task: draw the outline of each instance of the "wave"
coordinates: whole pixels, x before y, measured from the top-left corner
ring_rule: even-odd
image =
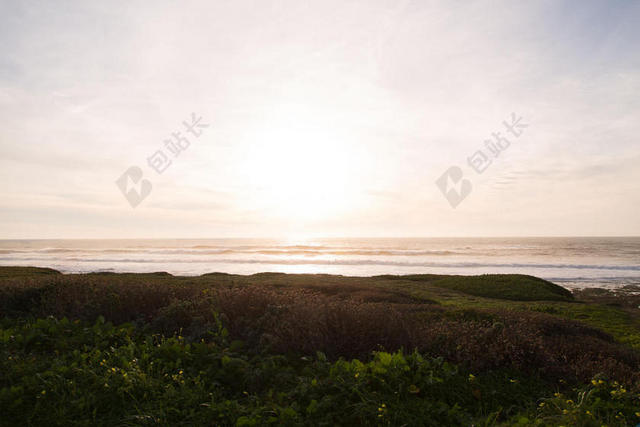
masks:
[[[152,257],[161,255],[205,258],[209,256],[223,255],[243,257],[261,256],[286,257],[362,257],[375,259],[381,257],[407,257],[407,262],[436,261],[440,258],[459,259],[465,257],[479,263],[504,259],[517,261],[552,262],[558,260],[577,264],[583,261],[587,263],[616,264],[616,259],[628,264],[637,264],[637,256],[640,252],[640,240],[619,241],[615,239],[606,240],[606,246],[599,241],[576,239],[574,244],[559,243],[554,240],[510,239],[469,239],[468,243],[455,239],[359,239],[318,240],[310,244],[289,244],[285,241],[244,239],[240,240],[225,239],[200,242],[178,240],[125,242],[117,243],[107,240],[92,242],[68,241],[50,242],[43,244],[30,243],[21,245],[19,241],[1,241],[0,256],[16,255],[16,258],[43,255],[60,256],[61,261],[67,257],[132,256]],[[437,259],[428,260],[429,256]],[[420,257],[427,259],[410,259]]]
[[[640,284],[640,277],[618,276],[600,276],[594,277],[580,276],[575,277],[547,277],[547,280],[561,282],[581,282],[579,283],[594,282],[602,283],[609,282],[618,284],[621,282],[626,282],[629,284]]]
[[[207,259],[184,258],[180,259],[150,258],[95,258],[70,257],[58,261],[86,263],[88,262],[97,263],[196,263],[219,264],[253,264],[276,265],[316,265],[373,266],[416,267],[432,267],[470,269],[475,268],[509,268],[532,269],[562,269],[591,270],[624,271],[640,271],[640,265],[614,265],[592,264],[572,264],[560,263],[556,264],[546,263],[489,263],[467,262],[450,263],[436,262],[418,262],[372,259],[271,259],[229,258]],[[51,258],[35,257],[16,258],[1,257],[0,261],[10,262],[15,261],[51,261]]]
[[[314,250],[306,249],[272,248],[262,248],[248,249],[228,248],[222,247],[218,249],[210,248],[206,250],[200,249],[196,250],[190,249],[148,249],[144,250],[136,249],[79,249],[57,248],[48,248],[31,251],[17,250],[1,250],[0,254],[25,253],[44,253],[95,254],[103,253],[107,254],[128,253],[152,254],[167,255],[197,255],[244,254],[273,255],[294,255],[317,256],[327,255],[344,256],[354,255],[369,256],[438,256],[461,255],[475,255],[470,252],[463,252],[447,250],[408,250],[386,249],[318,249]]]

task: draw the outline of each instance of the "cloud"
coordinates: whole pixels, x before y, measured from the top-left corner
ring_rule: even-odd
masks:
[[[134,2],[91,3],[70,1],[59,3],[35,2],[5,4],[0,19],[0,162],[0,234],[9,237],[134,236],[145,237],[276,236],[296,229],[320,235],[429,235],[580,234],[640,234],[640,219],[629,213],[638,198],[637,154],[640,150],[640,52],[630,48],[640,41],[636,22],[640,5],[632,2],[541,2],[527,3],[474,1],[465,3],[404,1],[336,2],[157,2],[152,6]],[[531,127],[480,176],[468,169],[474,192],[453,212],[433,182],[452,164],[466,167],[467,159],[513,111],[524,117]],[[212,124],[161,176],[148,167],[147,160],[193,111]],[[130,208],[113,182],[131,165],[139,165],[153,184],[152,194],[136,210]],[[321,210],[322,202],[341,205]]]

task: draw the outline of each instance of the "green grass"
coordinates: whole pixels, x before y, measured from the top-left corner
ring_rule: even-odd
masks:
[[[617,303],[626,297],[594,292],[583,299],[550,282],[524,275],[449,276],[433,275],[354,277],[268,273],[246,276],[216,273],[195,277],[179,277],[164,273],[63,275],[49,269],[0,267],[0,425],[415,425],[541,425],[622,426],[640,423],[640,354],[640,325],[633,305]]]
[[[192,343],[180,336],[166,337],[143,333],[130,325],[114,326],[100,318],[93,324],[63,319],[3,320],[0,338],[0,367],[3,373],[0,391],[0,424],[5,425],[211,425],[413,425],[436,426],[493,425],[545,425],[622,426],[638,420],[636,402],[639,396],[615,382],[595,378],[593,382],[558,393],[542,380],[505,370],[475,374],[439,359],[412,353],[375,352],[369,360],[339,360],[331,363],[322,353],[297,359],[265,354],[251,355],[242,351],[240,344],[228,341],[227,332],[221,325],[211,330],[207,339]]]
[[[0,278],[6,278],[25,277],[47,275],[60,275],[61,273],[56,270],[48,268],[30,267],[0,267]]]
[[[573,301],[572,293],[566,289],[545,280],[531,276],[515,274],[486,274],[477,276],[464,276],[452,275],[448,276],[438,275],[416,275],[394,276],[381,276],[383,277],[406,281],[424,282],[432,286],[455,290],[470,295],[499,299],[519,301],[538,301],[542,300],[555,301]]]

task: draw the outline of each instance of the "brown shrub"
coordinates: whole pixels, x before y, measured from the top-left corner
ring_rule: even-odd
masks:
[[[203,337],[215,322],[214,311],[219,313],[233,338],[245,341],[249,349],[282,353],[313,354],[319,350],[331,357],[365,357],[373,350],[415,349],[466,366],[475,372],[504,368],[516,369],[550,379],[587,380],[599,372],[626,383],[638,381],[640,366],[638,352],[615,342],[608,334],[580,323],[537,312],[461,310],[422,303],[379,289],[368,290],[358,286],[340,288],[268,286],[233,286],[227,280],[222,286],[212,282],[169,281],[156,275],[126,276],[77,275],[73,276],[54,276],[15,280],[4,280],[0,286],[0,307],[5,315],[63,316],[91,321],[101,315],[115,323],[136,321],[168,335],[181,329],[184,336]]]

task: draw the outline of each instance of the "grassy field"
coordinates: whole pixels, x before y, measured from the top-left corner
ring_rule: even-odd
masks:
[[[626,426],[640,423],[640,297],[632,292],[584,291],[574,293],[536,277],[517,275],[449,276],[429,275],[361,277],[267,273],[245,276],[216,273],[195,277],[175,277],[166,273],[62,275],[54,270],[23,267],[1,267],[0,272],[0,425],[413,425],[537,425]]]

